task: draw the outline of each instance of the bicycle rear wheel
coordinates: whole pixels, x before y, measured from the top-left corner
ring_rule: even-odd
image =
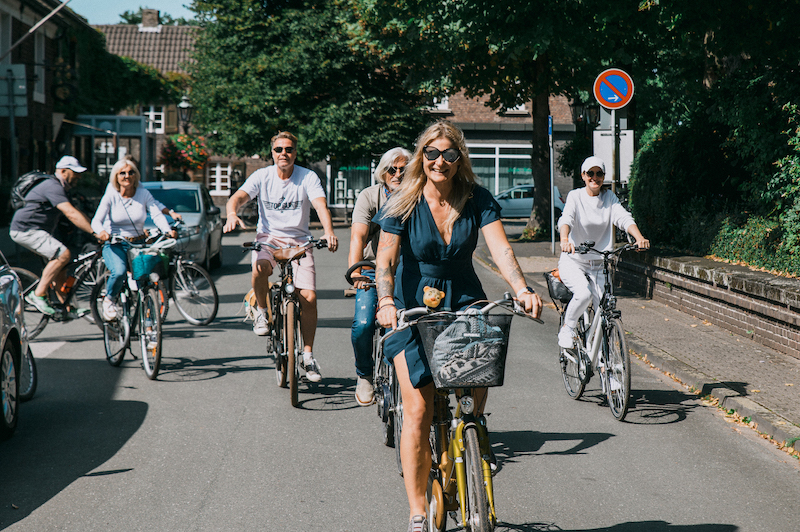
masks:
[[[71,302],[74,307],[81,308],[92,308],[92,293],[95,286],[103,278],[105,271],[104,263],[100,260],[95,261],[89,260],[79,265],[75,272],[75,276],[79,281],[73,288],[73,292]],[[91,323],[96,323],[95,314],[91,312],[82,316]]]
[[[24,300],[24,298],[33,292],[39,281],[39,276],[25,269],[17,267],[12,267],[12,270],[17,274],[21,281],[28,337],[28,340],[33,340],[41,333],[49,321],[49,317],[45,314],[41,313],[36,307]]]
[[[193,263],[180,261],[176,266],[176,271],[170,280],[172,297],[178,310],[186,320],[195,325],[208,325],[215,317],[218,311],[219,299],[215,285],[211,277],[205,269]]]
[[[38,374],[35,360],[29,346],[27,351],[21,358],[19,382],[19,395],[20,401],[28,401],[34,396],[38,383]]]
[[[162,326],[165,322],[169,309],[169,292],[167,282],[163,280],[159,280],[156,287],[158,299],[157,300],[160,306],[160,312]]]
[[[477,428],[473,425],[469,425],[464,428],[464,444],[465,450],[464,455],[467,480],[467,503],[468,509],[466,529],[472,532],[490,532],[494,529],[494,525],[483,476],[483,465],[481,455]]]
[[[106,270],[95,283],[92,289],[89,301],[89,306],[94,323],[102,330],[104,330],[104,319],[102,311],[102,303],[106,293],[106,288],[108,277],[108,273]]]
[[[612,318],[603,339],[603,349],[606,355],[606,364],[604,375],[608,403],[613,416],[618,420],[622,421],[625,417],[629,408],[631,375],[630,374],[630,357],[621,320]]]
[[[559,363],[565,388],[568,395],[574,399],[578,399],[582,396],[586,382],[586,371],[581,371],[581,363],[582,347],[578,346],[573,349],[568,349],[560,348]],[[576,329],[579,338],[583,339],[585,336],[585,328],[582,316],[578,322]],[[564,317],[562,313],[560,326],[563,326]]]
[[[142,355],[143,367],[148,378],[152,380],[156,379],[160,370],[162,338],[160,308],[157,290],[151,286],[140,293],[141,303],[139,309],[139,341]]]

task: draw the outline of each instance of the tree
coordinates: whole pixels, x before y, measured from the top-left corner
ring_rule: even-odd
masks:
[[[397,145],[409,146],[425,121],[420,109],[424,101],[420,96],[404,89],[402,83],[406,73],[402,68],[384,69],[375,57],[351,50],[338,25],[337,6],[325,0],[286,0],[274,2],[259,0],[195,0],[193,6],[203,29],[195,45],[195,61],[190,67],[192,78],[192,101],[197,110],[195,123],[202,129],[218,131],[213,139],[215,152],[241,155],[268,154],[270,138],[279,130],[289,130],[298,136],[301,157],[319,160],[331,155],[342,163],[377,154]]]

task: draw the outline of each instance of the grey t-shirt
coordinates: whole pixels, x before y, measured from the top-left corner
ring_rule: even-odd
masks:
[[[11,222],[10,229],[14,231],[42,230],[52,233],[55,229],[61,212],[55,207],[60,204],[69,201],[65,188],[61,180],[54,176],[41,182],[31,189],[25,197],[26,204],[15,212]]]
[[[362,190],[357,199],[354,208],[352,216],[352,223],[360,223],[369,226],[366,244],[363,253],[363,260],[375,261],[377,247],[380,234],[380,226],[372,221],[376,214],[384,204],[387,198],[384,185],[382,184],[376,184]]]

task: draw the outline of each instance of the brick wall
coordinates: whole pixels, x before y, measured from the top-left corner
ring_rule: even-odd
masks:
[[[795,308],[783,302],[746,293],[717,285],[716,283],[655,266],[626,259],[619,262],[615,280],[616,284],[726,329],[735,334],[749,338],[768,347],[800,359],[800,312]]]
[[[512,111],[502,115],[484,104],[488,101],[487,97],[468,99],[463,91],[450,97],[448,101],[451,116],[443,115],[459,123],[530,123],[531,117],[532,102],[526,102],[527,113]],[[554,124],[572,124],[572,118],[567,99],[563,96],[550,96],[550,113],[554,118]]]

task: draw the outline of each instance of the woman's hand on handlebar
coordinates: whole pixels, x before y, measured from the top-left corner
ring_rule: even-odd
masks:
[[[382,327],[389,329],[395,329],[397,326],[397,309],[393,302],[389,303],[387,302],[378,309],[376,316],[377,320]]]
[[[575,248],[574,244],[567,240],[565,240],[560,242],[561,251],[565,253],[567,253],[571,254],[575,252]]]
[[[99,233],[95,234],[96,239],[101,242],[105,242],[109,240],[111,238],[110,237],[109,233],[104,230]]]

